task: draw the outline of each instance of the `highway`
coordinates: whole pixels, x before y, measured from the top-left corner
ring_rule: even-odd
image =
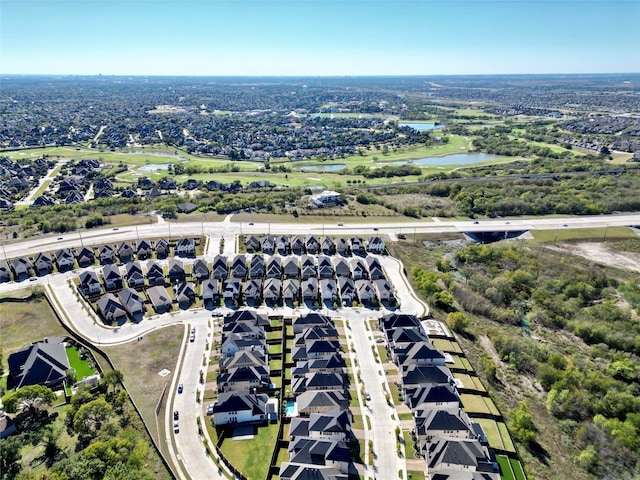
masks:
[[[513,231],[536,229],[541,230],[553,230],[567,228],[598,228],[640,225],[640,213],[590,216],[553,217],[536,218],[494,219],[454,221],[435,219],[427,221],[353,223],[345,222],[340,226],[335,223],[318,223],[317,224],[254,222],[253,226],[248,223],[232,222],[230,215],[223,222],[195,222],[175,223],[169,222],[148,224],[131,227],[96,229],[49,237],[41,237],[16,243],[2,244],[6,258],[12,258],[60,248],[75,248],[81,245],[99,245],[107,242],[114,243],[138,238],[157,237],[178,238],[184,236],[207,235],[218,241],[222,238],[233,240],[237,234],[253,234],[257,235],[272,234],[305,235],[309,233],[333,235],[354,235],[367,236],[373,234],[376,227],[379,234],[447,233],[458,232]]]

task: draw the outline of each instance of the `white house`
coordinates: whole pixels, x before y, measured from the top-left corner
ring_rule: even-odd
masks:
[[[267,407],[268,395],[264,394],[253,394],[247,391],[233,391],[220,394],[213,408],[213,412],[214,422],[216,426],[221,425],[264,422],[267,418]]]

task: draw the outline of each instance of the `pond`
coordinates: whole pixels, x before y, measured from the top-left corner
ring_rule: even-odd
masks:
[[[417,159],[392,162],[389,164],[396,165],[403,165],[410,164],[420,166],[439,166],[464,165],[496,160],[503,158],[505,158],[500,156],[482,153],[466,153],[462,154],[455,154],[438,157],[429,157]]]
[[[325,165],[319,164],[312,165],[308,165],[300,167],[299,169],[304,172],[334,172],[343,170],[347,166],[344,164],[329,164]]]
[[[139,171],[152,171],[163,170],[167,170],[170,164],[147,164],[138,168]]]
[[[424,131],[435,130],[445,128],[445,125],[438,124],[432,123],[401,123],[397,124],[401,127],[407,126],[419,131]]]
[[[140,150],[136,151],[130,151],[125,153],[129,154],[148,155],[173,158],[184,159],[185,157],[181,155],[177,154],[173,154],[164,152],[144,151],[141,151]]]

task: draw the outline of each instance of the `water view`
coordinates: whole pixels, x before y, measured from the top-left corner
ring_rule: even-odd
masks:
[[[125,152],[129,154],[152,155],[153,156],[167,157],[174,158],[184,159],[185,157],[181,155],[177,154],[173,154],[165,152],[161,152],[147,151],[136,150],[136,151]]]
[[[170,164],[146,164],[146,165],[139,167],[138,170],[148,172],[148,171],[167,170]]]
[[[334,172],[343,170],[347,166],[344,164],[328,164],[326,165],[316,164],[314,165],[309,165],[300,167],[300,170],[304,172]]]
[[[419,166],[436,166],[459,165],[473,164],[487,161],[491,161],[501,159],[502,157],[495,155],[480,153],[465,153],[463,154],[455,154],[438,157],[427,157],[418,159],[390,162],[390,164],[397,165],[413,164]]]
[[[436,125],[435,123],[399,123],[399,126],[402,127],[407,126],[419,131],[426,131],[440,129],[445,128],[445,125],[439,125],[441,124]]]

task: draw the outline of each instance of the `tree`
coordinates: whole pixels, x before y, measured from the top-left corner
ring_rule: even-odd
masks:
[[[17,390],[4,396],[2,400],[6,411],[10,413],[14,413],[19,409],[27,409],[31,415],[35,415],[42,404],[51,404],[56,398],[55,393],[48,387],[40,385],[30,385]]]
[[[97,399],[85,404],[80,407],[74,416],[73,426],[76,432],[87,435],[93,435],[101,429],[103,424],[113,415],[113,409],[111,405],[107,403],[105,399],[101,397]]]
[[[7,479],[14,478],[21,468],[20,458],[21,460],[20,450],[22,443],[22,439],[19,437],[14,435],[2,440],[0,451],[0,474],[2,479]]]
[[[107,391],[111,387],[113,387],[114,391],[118,391],[121,384],[123,380],[123,375],[121,371],[116,369],[108,372],[104,376],[104,382],[107,387]]]
[[[532,415],[528,412],[528,408],[525,401],[521,401],[519,406],[511,412],[510,419],[511,417],[510,429],[515,439],[520,442],[525,444],[533,442],[535,438],[535,429]]]
[[[44,461],[49,469],[57,459],[58,460],[63,454],[64,450],[58,445],[58,441],[62,432],[60,429],[56,429],[51,425],[47,425],[41,444],[44,448],[44,451],[40,457]]]
[[[463,333],[466,329],[468,325],[468,320],[465,315],[460,312],[452,312],[447,315],[446,320],[447,325],[454,331],[458,333]]]

